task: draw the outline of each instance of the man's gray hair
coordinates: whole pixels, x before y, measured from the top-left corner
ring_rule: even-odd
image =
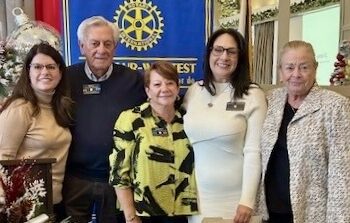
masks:
[[[115,42],[115,44],[118,42],[119,38],[119,30],[116,24],[113,23],[101,16],[92,16],[82,21],[79,26],[77,30],[77,34],[79,42],[85,41],[84,40],[85,35],[86,37],[87,31],[90,27],[92,27],[107,26],[111,28],[113,34],[113,38]]]

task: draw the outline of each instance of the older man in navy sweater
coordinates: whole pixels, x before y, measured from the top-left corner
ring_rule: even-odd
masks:
[[[113,63],[113,58],[119,35],[117,26],[100,16],[95,16],[82,21],[77,31],[81,52],[86,58],[86,62],[70,66],[68,70],[72,91],[72,98],[75,102],[74,117],[74,123],[71,129],[72,133],[72,142],[68,158],[63,193],[65,206],[67,214],[73,218],[73,222],[86,223],[91,219],[91,213],[96,212],[98,222],[109,223],[117,223],[116,208],[116,198],[114,189],[108,184],[109,172],[109,162],[108,158],[113,146],[113,126],[121,111],[135,106],[145,101],[146,97],[144,90],[142,76],[129,68]]]

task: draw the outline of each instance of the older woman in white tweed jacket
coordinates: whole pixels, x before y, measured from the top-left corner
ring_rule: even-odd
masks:
[[[281,52],[279,64],[279,71],[281,79],[285,87],[273,90],[268,97],[268,108],[267,117],[264,123],[261,140],[262,158],[262,169],[263,173],[260,190],[259,210],[263,215],[264,219],[271,223],[350,223],[350,103],[348,99],[336,93],[319,88],[315,83],[317,64],[314,51],[311,45],[303,41],[291,41],[285,45]]]

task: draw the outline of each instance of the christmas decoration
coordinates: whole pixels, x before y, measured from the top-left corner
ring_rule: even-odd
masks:
[[[339,51],[339,52],[336,57],[336,61],[334,64],[335,69],[331,75],[330,80],[330,84],[336,86],[342,85],[346,85],[350,84],[350,41],[343,41],[340,46]]]
[[[47,42],[57,50],[60,51],[60,37],[57,31],[52,27],[45,23],[38,21],[30,21],[26,14],[25,14],[21,8],[15,8],[12,12],[15,17],[15,21],[18,27],[17,29],[13,31],[7,39],[6,48],[10,48],[14,50],[23,60],[28,52],[32,46],[41,42]]]
[[[31,47],[41,42],[47,42],[60,52],[61,41],[58,32],[52,27],[44,23],[37,21],[30,21],[29,19],[22,9],[17,7],[12,12],[15,18],[15,22],[18,27],[7,37],[6,41],[0,39],[0,103],[1,101],[1,97],[6,97],[11,94],[11,92],[19,77],[21,72],[24,59]]]
[[[1,101],[1,96],[4,97],[8,96],[13,88],[19,77],[22,70],[22,65],[23,63],[21,58],[17,56],[14,50],[10,48],[8,49],[5,48],[5,43],[4,41],[0,41],[0,103]]]
[[[32,166],[27,164],[23,161],[20,165],[16,167],[10,172],[2,166],[0,164],[0,187],[3,191],[2,203],[0,206],[0,222],[14,222],[19,223],[26,222],[31,219],[35,217],[35,212],[37,208],[42,204],[39,199],[45,197],[46,193],[43,179],[35,179],[29,174]]]
[[[220,5],[221,12],[220,21],[221,21],[220,26],[224,28],[236,27],[239,22],[232,17],[239,8],[240,1],[234,0],[216,0]],[[292,15],[298,14],[300,13],[309,11],[334,4],[338,4],[341,0],[305,0],[303,1],[294,2],[290,7],[290,11]],[[277,17],[278,13],[278,7],[272,7],[263,11],[252,14],[252,22],[253,24],[257,23],[261,23],[269,20],[273,20]]]

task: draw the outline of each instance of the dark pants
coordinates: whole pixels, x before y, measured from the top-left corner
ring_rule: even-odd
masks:
[[[65,208],[67,215],[72,217],[72,222],[79,223],[86,223],[91,221],[91,217],[94,212],[99,223],[117,223],[116,199],[116,195],[114,189],[108,183],[91,181],[74,176],[66,174],[63,187],[63,200]]]
[[[63,202],[59,202],[61,203],[55,204],[53,206],[53,210],[55,217],[54,216],[55,222],[59,222],[66,218],[66,215],[64,207]]]
[[[273,213],[269,213],[269,219],[268,223],[293,223],[293,215],[291,214],[285,213],[287,214]]]
[[[154,216],[152,217],[141,217],[142,223],[187,223],[187,217],[185,216],[171,216],[173,217],[165,216]]]

